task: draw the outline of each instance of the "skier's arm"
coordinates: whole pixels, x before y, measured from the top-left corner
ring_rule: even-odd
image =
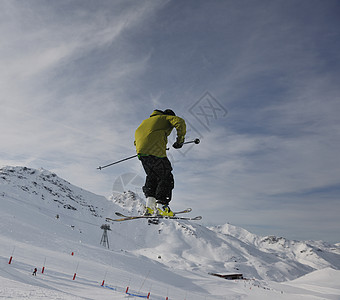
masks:
[[[168,116],[168,119],[172,126],[176,128],[177,134],[176,144],[181,145],[184,143],[186,131],[186,125],[185,120],[177,116]],[[182,146],[178,147],[179,148]]]

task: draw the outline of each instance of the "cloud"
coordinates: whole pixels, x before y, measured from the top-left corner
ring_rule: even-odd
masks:
[[[309,208],[322,212],[326,221],[329,212],[338,210],[334,188],[340,184],[338,152],[339,146],[339,67],[338,21],[334,2],[304,1],[297,7],[285,1],[255,1],[245,7],[244,2],[168,1],[76,1],[33,1],[28,4],[21,1],[2,1],[0,5],[0,36],[2,41],[0,52],[0,80],[1,96],[0,125],[2,129],[1,164],[26,165],[30,167],[43,167],[80,186],[105,195],[111,192],[113,182],[123,174],[133,172],[143,177],[144,173],[137,159],[100,171],[96,167],[135,154],[133,143],[135,128],[155,109],[171,108],[187,121],[189,131],[187,140],[199,137],[202,144],[168,152],[174,166],[176,187],[173,202],[175,206],[191,206],[209,222],[222,223],[228,220],[240,225],[244,224],[268,232],[276,214],[282,216],[278,228],[287,233],[286,221],[295,226],[310,224],[305,217],[299,220],[296,210],[305,210],[310,218],[317,216]],[[208,91],[228,113],[210,120],[208,128],[193,116],[189,109]],[[320,189],[324,189],[320,206],[316,200]]]
[[[133,134],[121,134],[132,130],[124,118],[135,114],[136,108],[128,99],[124,93],[127,80],[131,80],[145,69],[149,58],[148,54],[140,57],[128,58],[128,48],[122,48],[122,36],[146,19],[166,3],[116,1],[114,5],[95,6],[95,13],[89,9],[89,3],[79,6],[61,1],[54,3],[42,2],[38,5],[21,3],[14,1],[2,1],[0,36],[3,41],[0,54],[0,62],[5,67],[0,70],[0,80],[2,88],[0,122],[3,131],[2,164],[21,164],[48,168],[76,184],[90,188],[97,192],[110,190],[112,178],[107,178],[101,185],[99,178],[103,181],[103,176],[96,174],[94,179],[95,168],[102,162],[121,155],[123,149],[129,149],[133,152]]]

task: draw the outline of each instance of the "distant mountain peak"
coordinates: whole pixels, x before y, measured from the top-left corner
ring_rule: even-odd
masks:
[[[109,198],[109,200],[116,204],[131,214],[140,214],[144,212],[145,206],[145,200],[141,199],[137,194],[131,191],[126,191],[122,193],[116,193],[118,192],[113,193]]]
[[[7,185],[12,187],[11,193],[18,198],[32,198],[36,199],[39,198],[43,201],[53,201],[56,206],[62,208],[76,211],[76,210],[85,208],[90,211],[93,216],[100,216],[100,212],[92,205],[87,200],[82,193],[83,190],[73,185],[67,181],[57,176],[56,174],[42,168],[38,170],[38,169],[17,166],[15,167],[8,166],[0,169],[0,181],[6,181]]]

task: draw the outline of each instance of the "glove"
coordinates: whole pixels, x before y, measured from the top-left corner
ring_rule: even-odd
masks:
[[[176,141],[173,145],[173,148],[178,149],[182,148],[183,144],[184,143],[180,143]]]

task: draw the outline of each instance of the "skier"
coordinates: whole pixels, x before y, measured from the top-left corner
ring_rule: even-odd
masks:
[[[176,142],[172,145],[176,149],[182,148],[184,142],[186,131],[186,125],[184,119],[179,117],[169,108],[164,111],[158,110],[154,110],[150,117],[142,122],[135,132],[135,141],[136,151],[146,173],[146,180],[143,189],[146,199],[146,210],[144,215],[153,215],[172,216],[174,215],[169,206],[169,202],[171,201],[172,191],[174,187],[174,181],[171,164],[166,154],[167,137],[171,134],[173,128],[176,128],[177,134]]]
[[[34,276],[36,276],[37,272],[37,268],[34,268],[34,270],[32,274]]]

